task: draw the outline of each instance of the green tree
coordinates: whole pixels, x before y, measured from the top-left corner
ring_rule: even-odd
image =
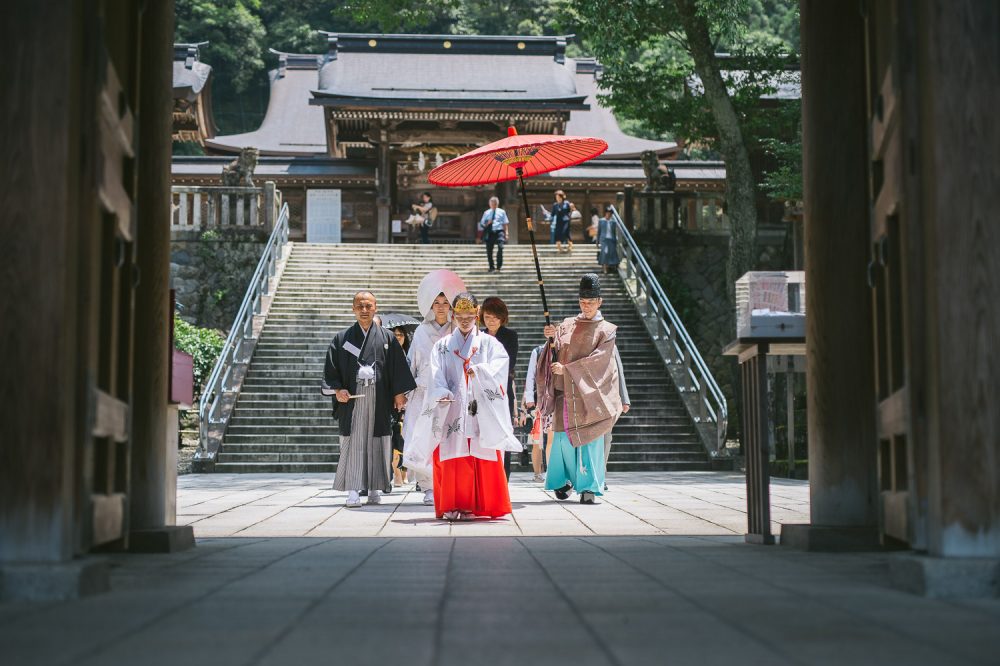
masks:
[[[380,32],[415,32],[457,34],[518,35],[566,34],[574,32],[575,24],[570,0],[348,0],[339,12]]]
[[[264,68],[262,43],[266,32],[259,15],[260,0],[176,0],[175,14],[176,18],[175,39],[180,42],[210,42],[203,52],[203,59],[210,64],[217,73],[224,72],[224,77],[216,76],[217,84],[229,88],[236,93],[243,92],[257,73]]]
[[[626,3],[609,3],[605,0],[576,0],[572,5],[590,47],[604,66],[603,86],[610,92],[604,98],[619,115],[644,121],[655,133],[679,137],[695,148],[719,152],[726,163],[727,178],[726,209],[733,232],[729,266],[729,284],[753,266],[757,224],[755,179],[750,160],[751,150],[760,146],[760,132],[772,111],[760,105],[761,96],[773,91],[790,45],[771,33],[750,30],[751,2],[747,0],[636,0]],[[716,54],[723,47],[732,54],[733,60],[724,64]]]

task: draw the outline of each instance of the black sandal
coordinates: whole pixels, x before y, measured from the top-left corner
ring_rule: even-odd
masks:
[[[571,484],[566,484],[561,488],[554,491],[557,499],[561,500],[565,500],[569,498],[569,493],[572,488]]]

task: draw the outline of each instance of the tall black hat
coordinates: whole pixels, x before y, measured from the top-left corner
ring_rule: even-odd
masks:
[[[601,298],[601,288],[600,277],[594,273],[587,273],[581,279],[579,289],[579,298]]]

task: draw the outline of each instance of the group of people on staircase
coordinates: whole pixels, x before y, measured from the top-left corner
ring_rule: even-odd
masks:
[[[360,507],[362,492],[367,491],[367,504],[380,504],[382,495],[392,489],[393,426],[402,414],[402,428],[395,433],[395,449],[402,448],[402,464],[424,492],[423,504],[433,505],[438,518],[453,521],[481,517],[498,518],[513,512],[508,489],[511,453],[523,451],[513,427],[524,417],[516,413],[514,372],[517,356],[517,334],[506,327],[508,312],[502,300],[493,296],[480,303],[455,272],[441,269],[427,274],[418,289],[417,302],[423,318],[404,354],[405,332],[384,330],[377,321],[377,300],[369,290],[355,293],[352,306],[357,323],[334,336],[327,353],[323,381],[324,394],[332,396],[334,417],[340,422],[340,459],[332,488],[348,493],[346,507]],[[535,413],[532,435],[536,480],[542,470],[538,444],[549,430],[552,434],[544,486],[563,501],[575,490],[583,504],[593,504],[605,489],[604,478],[611,429],[629,405],[616,343],[616,327],[601,316],[601,278],[593,273],[582,276],[579,291],[580,314],[543,329],[547,342],[533,350],[523,403]]]
[[[486,247],[489,273],[502,271],[504,247],[509,237],[509,216],[500,205],[498,197],[494,196],[489,199],[489,207],[484,211],[478,224],[478,234]],[[597,245],[597,262],[605,273],[616,267],[620,261],[617,245],[617,227],[613,218],[614,210],[610,204],[605,204],[602,217],[595,206],[591,208],[591,224],[585,229],[588,240]],[[549,210],[541,206],[543,217],[550,227],[550,243],[555,245],[558,253],[573,252],[571,230],[574,225],[582,225],[582,214],[573,203],[567,200],[565,192],[558,190],[554,193],[555,199]]]

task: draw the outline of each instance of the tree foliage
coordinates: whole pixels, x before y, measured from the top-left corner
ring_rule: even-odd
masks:
[[[226,77],[215,77],[218,84],[224,86],[229,85],[234,93],[244,92],[251,81],[264,67],[263,52],[263,42],[266,32],[260,17],[260,0],[176,0],[175,16],[176,20],[175,40],[179,42],[209,42],[202,57],[218,71],[226,72]]]
[[[602,85],[608,92],[603,98],[619,116],[644,125],[655,135],[680,138],[700,154],[718,154],[719,132],[701,83],[695,73],[695,64],[673,3],[653,0],[627,3],[628,10],[618,3],[608,3],[601,0],[576,0],[573,7],[576,20],[587,36],[588,45],[604,66]],[[719,63],[730,97],[743,125],[750,150],[758,149],[763,139],[787,131],[787,118],[770,106],[761,106],[760,98],[775,93],[777,84],[788,76],[783,68],[794,47],[778,35],[764,29],[772,22],[750,10],[762,6],[763,0],[702,0],[697,4],[708,19],[711,37],[718,48],[728,51],[731,57]]]

